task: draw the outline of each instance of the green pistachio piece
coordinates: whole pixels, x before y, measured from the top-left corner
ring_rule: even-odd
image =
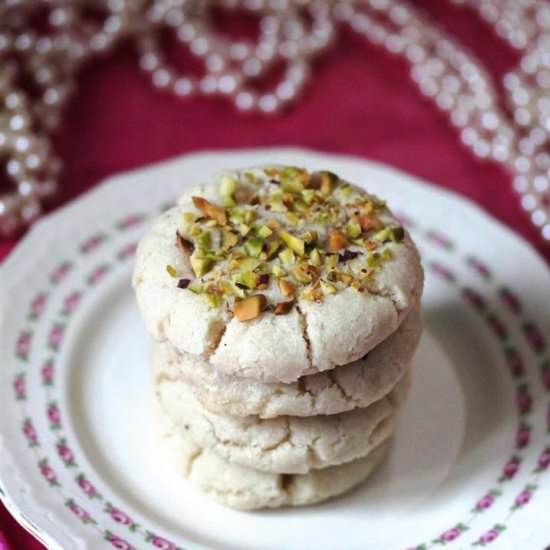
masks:
[[[258,283],[259,277],[255,272],[249,271],[247,272],[240,273],[234,276],[233,281],[236,284],[240,284],[245,286],[250,289],[255,289]]]
[[[265,260],[270,260],[274,258],[281,245],[282,244],[278,241],[274,240],[273,241],[269,241],[267,244],[266,256]]]
[[[291,250],[300,256],[303,256],[305,252],[305,244],[304,240],[298,238],[285,231],[280,231],[278,234],[281,239]]]
[[[195,219],[195,215],[193,213],[187,212],[183,214],[183,219],[184,223],[188,224],[192,223]]]
[[[307,204],[304,201],[300,200],[296,200],[294,203],[294,209],[299,212],[303,213],[307,212],[308,208]]]
[[[338,255],[336,254],[331,254],[326,257],[326,264],[328,269],[334,269],[338,265],[339,259]]]
[[[238,265],[239,269],[243,272],[248,271],[254,271],[261,263],[258,259],[251,257],[253,258],[244,258],[240,260],[238,260]]]
[[[237,244],[239,240],[239,236],[234,231],[224,230],[222,234],[222,247],[224,251],[226,251],[233,247]]]
[[[208,305],[212,308],[219,308],[221,304],[222,300],[220,296],[218,294],[204,293],[200,295],[206,303]]]
[[[196,246],[202,250],[206,250],[210,247],[211,243],[211,236],[210,232],[206,231],[203,231],[202,233],[198,235],[196,239]]]
[[[286,275],[286,272],[280,266],[275,264],[276,265],[273,265],[271,270],[273,275],[276,277],[282,277]]]
[[[345,228],[346,233],[350,238],[354,239],[360,236],[362,231],[361,225],[358,223],[349,223]]]
[[[308,204],[308,206],[312,204],[315,198],[315,191],[311,189],[306,189],[302,191],[303,202],[304,201],[307,206]]]
[[[320,253],[318,249],[314,248],[310,253],[309,257],[309,261],[311,265],[317,266],[317,267],[321,265],[322,261]]]
[[[190,262],[194,272],[197,277],[200,277],[206,274],[212,268],[214,261],[210,258],[204,258],[198,257],[195,255],[190,256]]]
[[[202,287],[199,283],[195,282],[191,282],[187,287],[187,289],[195,294],[200,294],[202,291]]]
[[[306,265],[300,264],[294,268],[291,272],[295,279],[300,282],[306,284],[312,282],[313,278],[311,273]]]
[[[250,232],[251,228],[249,225],[242,223],[239,226],[239,231],[242,236],[245,236]]]
[[[268,237],[272,234],[272,230],[266,225],[264,225],[260,228],[259,228],[257,232],[258,236],[262,238],[262,239],[266,239]]]
[[[237,179],[232,176],[226,175],[222,177],[220,183],[220,194],[224,197],[231,197],[237,189],[238,183]]]
[[[283,251],[279,253],[279,257],[283,263],[283,265],[290,265],[294,263],[295,262],[295,258],[294,254],[290,248],[287,248],[283,250]]]
[[[324,295],[334,294],[337,292],[337,288],[333,285],[325,281],[321,280],[320,283],[320,287],[323,294]]]
[[[246,240],[245,245],[245,249],[250,256],[254,257],[258,257],[261,253],[264,241],[258,237],[251,237]]]
[[[166,264],[166,270],[169,275],[174,278],[177,277],[177,271],[172,265],[168,264],[167,266]]]

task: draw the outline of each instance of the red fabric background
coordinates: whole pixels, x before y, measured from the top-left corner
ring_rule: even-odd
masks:
[[[348,153],[385,162],[465,195],[532,242],[550,263],[550,248],[542,243],[522,212],[507,175],[493,165],[480,163],[458,144],[457,136],[445,119],[428,101],[421,98],[409,78],[407,64],[347,33],[329,54],[317,63],[314,75],[302,101],[282,116],[267,119],[259,116],[242,116],[223,100],[181,100],[154,90],[137,68],[133,51],[124,47],[111,57],[87,68],[82,75],[80,90],[68,107],[63,127],[56,139],[57,149],[66,164],[58,204],[68,201],[96,184],[107,175],[187,152],[206,148],[215,149],[277,145],[299,145],[326,151]],[[416,3],[426,7],[434,17],[480,57],[498,78],[516,62],[515,54],[494,36],[492,31],[466,10],[454,8],[439,0],[423,0]],[[42,546],[21,530],[0,505],[0,525],[13,549],[34,550]],[[0,243],[0,260],[15,245],[14,241]]]

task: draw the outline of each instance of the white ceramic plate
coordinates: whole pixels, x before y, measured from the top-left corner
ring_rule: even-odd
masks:
[[[1,268],[3,317],[0,380],[0,495],[12,513],[50,548],[147,548],[311,549],[392,549],[483,546],[539,550],[550,542],[550,362],[549,358],[550,276],[546,267],[527,244],[463,199],[429,186],[392,169],[364,161],[297,150],[278,149],[192,155],[129,174],[118,176],[36,225]],[[424,305],[426,329],[416,361],[413,387],[389,460],[364,486],[346,496],[319,506],[247,514],[223,508],[180,479],[157,446],[150,416],[148,341],[129,286],[135,244],[153,218],[181,192],[183,186],[221,168],[277,162],[330,169],[388,199],[409,227],[421,249],[427,277]]]

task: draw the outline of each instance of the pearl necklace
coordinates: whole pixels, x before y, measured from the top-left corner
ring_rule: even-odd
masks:
[[[500,94],[481,63],[409,2],[398,0],[305,1],[301,0],[80,0],[68,3],[27,0],[8,0],[0,5],[0,147],[7,177],[13,182],[13,191],[0,197],[0,235],[9,235],[32,222],[41,213],[44,201],[56,193],[61,164],[52,149],[50,137],[59,124],[63,106],[76,88],[77,72],[89,59],[109,53],[122,39],[132,39],[138,47],[140,68],[149,75],[153,86],[181,97],[200,96],[225,96],[240,111],[274,115],[297,99],[308,80],[313,59],[325,52],[339,31],[349,29],[409,62],[412,78],[421,92],[446,114],[457,129],[462,143],[477,157],[501,164],[509,170],[522,205],[545,240],[550,241],[550,155],[547,150],[550,137],[550,4],[536,0],[449,0],[456,5],[468,5],[495,29],[499,36],[522,54],[518,68],[504,76],[503,91],[508,113],[500,107]],[[258,42],[230,41],[213,28],[208,13],[213,4],[225,10],[245,9],[260,17]],[[159,42],[159,33],[168,31],[204,65],[204,76],[197,78],[179,73],[167,62]],[[269,90],[258,94],[251,84],[281,62],[287,64],[282,79]],[[34,30],[30,24],[42,10],[47,32]],[[32,83],[32,95],[18,84],[22,77]],[[101,17],[89,17],[92,8]],[[311,22],[306,25],[305,12]]]

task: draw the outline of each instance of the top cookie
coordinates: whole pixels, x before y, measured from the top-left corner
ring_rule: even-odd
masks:
[[[202,355],[224,374],[268,382],[292,382],[305,375],[329,369],[358,360],[395,330],[418,299],[422,289],[423,275],[418,253],[408,234],[382,201],[329,172],[309,172],[295,167],[263,167],[223,174],[183,195],[177,206],[164,213],[139,245],[133,281],[139,305],[150,333],[158,340],[167,340],[180,351]]]

